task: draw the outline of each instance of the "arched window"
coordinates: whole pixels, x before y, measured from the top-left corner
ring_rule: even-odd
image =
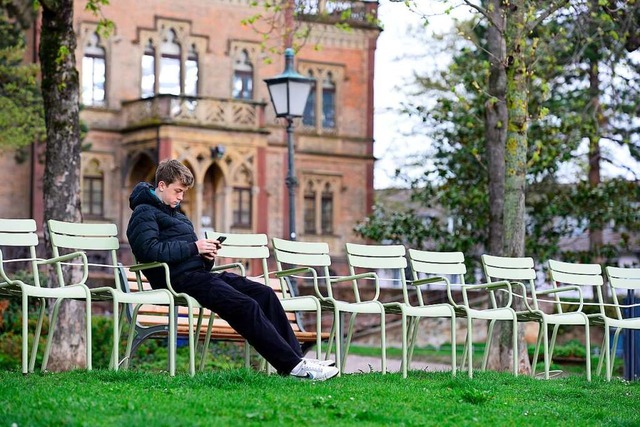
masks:
[[[336,128],[335,118],[336,89],[332,73],[328,72],[323,80],[322,85],[322,128]]]
[[[92,33],[84,47],[84,55],[82,61],[82,104],[90,106],[100,106],[105,105],[106,65],[106,59],[105,50],[101,45],[100,38],[96,32]]]
[[[236,99],[253,99],[253,66],[250,60],[249,55],[246,49],[242,49],[236,56],[234,63],[233,85],[232,96]]]
[[[327,178],[326,176],[318,175],[309,177],[305,180],[304,189],[304,233],[312,235],[334,235],[335,190],[339,182],[339,178]]]
[[[195,45],[191,45],[187,57],[185,65],[185,95],[192,96],[196,96],[198,92],[198,83],[199,71],[198,54]]]
[[[302,121],[304,126],[316,126],[316,86],[315,79],[311,86],[310,91],[304,111]],[[315,78],[313,71],[308,71],[308,78]]]
[[[176,40],[176,35],[175,30],[171,29],[167,31],[160,49],[159,93],[164,94],[181,95],[181,90],[180,84],[181,82],[181,47]]]
[[[155,92],[155,49],[151,40],[150,39],[145,47],[141,63],[142,76],[141,77],[141,97],[146,98],[154,96]]]

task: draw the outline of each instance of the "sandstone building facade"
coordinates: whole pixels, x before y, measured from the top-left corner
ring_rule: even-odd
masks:
[[[116,222],[120,231],[123,248],[127,247],[125,232],[130,213],[128,197],[132,188],[139,181],[153,182],[154,168],[161,159],[177,158],[192,170],[196,182],[181,205],[196,227],[198,235],[211,228],[221,232],[264,233],[270,236],[288,238],[287,147],[284,123],[276,120],[264,80],[284,70],[283,43],[276,31],[264,37],[245,21],[265,9],[247,0],[111,0],[101,13],[114,24],[114,30],[105,37],[98,29],[98,17],[83,9],[84,2],[76,2],[75,27],[78,39],[76,54],[80,78],[82,110],[80,119],[89,127],[82,146],[82,209],[84,221]],[[298,31],[310,23],[308,36],[295,55],[296,71],[316,80],[303,117],[295,122],[296,221],[298,240],[328,242],[340,272],[345,241],[358,241],[352,230],[355,223],[365,217],[373,204],[373,84],[376,41],[380,30],[375,21],[377,1],[295,0],[300,13],[295,22]],[[35,146],[20,163],[12,153],[0,153],[0,167],[12,177],[3,200],[13,200],[0,206],[0,217],[33,217],[42,221],[42,147]],[[349,31],[335,27],[335,16],[349,17]],[[29,36],[32,52],[37,48],[37,29]]]

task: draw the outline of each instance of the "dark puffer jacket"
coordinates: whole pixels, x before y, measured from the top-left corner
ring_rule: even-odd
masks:
[[[166,262],[169,266],[172,285],[179,282],[181,277],[190,272],[207,269],[205,261],[198,253],[196,244],[197,238],[192,224],[189,219],[176,208],[172,208],[161,201],[155,194],[153,186],[147,183],[141,182],[135,186],[129,199],[130,206],[133,211],[127,227],[127,235],[132,251],[138,262]],[[157,268],[143,271],[154,289],[166,287],[163,268]]]

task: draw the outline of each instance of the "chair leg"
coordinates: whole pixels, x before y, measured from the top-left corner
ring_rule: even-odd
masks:
[[[51,319],[49,326],[49,330],[46,343],[41,370],[41,371],[45,372],[47,367],[50,350],[51,348],[52,340],[58,313],[60,303],[61,303],[62,299],[57,299],[54,304]]]
[[[340,377],[343,372],[344,368],[342,364],[341,349],[341,339],[340,316],[340,310],[334,310],[334,325],[333,329],[335,330],[336,362],[338,371],[339,371],[338,375]]]
[[[402,367],[402,377],[407,379],[408,364],[407,337],[408,333],[407,328],[407,317],[403,310],[401,315],[402,333],[402,359],[401,363]],[[412,342],[413,344],[413,339]]]
[[[208,354],[208,350],[210,342],[213,323],[215,319],[215,314],[211,311],[208,323],[207,331],[203,345],[203,348],[200,363],[200,368],[199,366],[200,371],[204,371],[205,359]]]
[[[544,378],[549,379],[550,362],[549,347],[549,343],[547,331],[547,325],[545,321],[543,321],[541,327],[541,331],[539,332],[543,334],[542,339],[543,339],[544,373]]]
[[[188,321],[189,343],[189,373],[191,377],[195,376],[195,349],[193,324],[193,307],[190,301],[188,303]]]
[[[482,371],[486,371],[486,368],[488,361],[489,352],[491,345],[493,334],[493,332],[496,320],[495,319],[490,321],[488,330],[487,335],[487,339],[485,344],[485,348],[483,358],[482,367]]]
[[[92,320],[91,311],[91,299],[89,291],[87,291],[88,294],[86,300],[86,360],[87,370],[90,371],[92,370],[92,329],[91,318]]]
[[[512,328],[512,335],[513,357],[513,372],[514,376],[518,377],[518,356],[519,358],[518,349],[518,334],[517,317],[514,312]]]
[[[590,336],[590,332],[589,321],[588,317],[584,314],[585,322],[585,347],[586,355],[585,353],[586,363],[586,371],[587,381],[591,382],[591,359]]]
[[[385,322],[386,322],[384,309],[381,303],[380,305],[381,313],[381,366],[383,376],[387,373],[386,352],[386,327]]]
[[[321,323],[322,319],[321,315],[321,311],[320,307],[317,307],[316,314],[316,357],[321,360],[321,356],[322,352],[321,350],[322,336],[322,327]]]
[[[550,360],[553,360],[553,354],[554,352],[557,335],[558,330],[560,325],[556,324],[554,327],[550,344],[549,355]]]
[[[345,343],[345,347],[343,350],[342,354],[343,362],[342,360],[343,366],[346,366],[346,361],[350,347],[351,340],[352,338],[353,330],[355,326],[355,322],[357,315],[357,313],[352,313],[350,318],[349,325],[347,333],[347,337]]]
[[[22,356],[22,371],[23,375],[27,375],[29,371],[28,360],[28,296],[23,289],[22,296]]]
[[[409,344],[407,359],[407,369],[410,369],[410,367],[414,352],[417,340],[417,336],[419,329],[419,325],[421,318],[417,317],[411,317],[409,320],[409,328],[406,335],[411,337],[408,346]]]
[[[171,377],[175,377],[176,363],[176,346],[177,326],[176,317],[169,315],[169,328],[168,335],[169,333],[168,341],[169,349],[168,353],[169,361],[169,373]],[[168,313],[173,313],[175,309],[174,303],[171,297]],[[135,321],[131,323],[135,326]]]
[[[538,335],[536,341],[536,345],[534,353],[533,361],[532,366],[532,372],[530,376],[535,377],[536,370],[538,361],[540,347],[542,344],[542,338],[543,340],[542,333],[543,335],[542,327],[542,323],[538,321],[538,328],[539,326]]]
[[[622,328],[617,328],[614,334],[614,339],[612,347],[614,349],[614,353],[612,357],[611,358],[610,375],[612,375],[614,369],[616,357],[617,349],[618,342],[620,333],[622,330]]]
[[[604,330],[603,339],[601,344],[596,373],[599,376],[601,373],[604,362],[610,355],[606,353],[606,349],[609,345],[609,341],[608,337],[609,333],[608,326],[605,325]],[[608,365],[604,368],[608,370]]]
[[[46,301],[44,298],[40,298],[40,311],[35,330],[34,335],[34,341],[32,345],[31,355],[29,365],[29,372],[34,372],[35,363],[38,349],[41,332],[42,330],[43,322],[46,310]]]
[[[452,376],[456,377],[457,370],[456,361],[457,363],[456,334],[456,318],[455,313],[452,309],[451,318],[451,345],[452,357],[451,361],[452,369]]]
[[[137,317],[141,304],[136,304],[132,312],[131,321],[131,326],[129,330],[126,349],[125,352],[125,357],[123,363],[123,368],[128,369],[130,364],[131,358],[132,348],[134,337],[136,330],[135,326],[137,322]],[[169,323],[174,316],[169,316]],[[171,335],[171,328],[169,332]],[[170,353],[171,349],[170,347],[169,351]],[[171,341],[171,338],[168,340]]]
[[[468,353],[468,377],[471,378],[473,377],[473,364],[472,360],[473,356],[473,345],[472,322],[472,318],[468,317],[467,320],[467,342],[465,346]]]
[[[119,311],[119,303],[114,299],[113,306],[113,343],[111,359],[110,366],[114,371],[118,371],[119,367],[119,351],[120,327],[119,320],[120,322]]]

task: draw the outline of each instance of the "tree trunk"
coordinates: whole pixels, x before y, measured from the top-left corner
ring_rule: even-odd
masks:
[[[516,257],[524,256],[525,229],[525,191],[527,160],[528,96],[526,55],[532,53],[527,51],[525,28],[525,16],[526,7],[523,1],[512,1],[508,4],[497,0],[494,6],[505,19],[505,29],[503,33],[503,42],[508,48],[506,62],[506,105],[508,117],[508,125],[506,131],[506,146],[504,150],[504,167],[503,244],[502,255]],[[492,342],[488,364],[490,369],[507,370],[511,368],[513,359],[511,339],[512,327],[509,322],[497,322],[495,330],[496,336]],[[531,369],[526,343],[524,339],[524,324],[519,327],[518,336],[518,358],[519,372],[529,374]],[[498,293],[498,303],[504,305],[506,295]],[[523,304],[516,299],[513,306],[517,310],[521,309]]]
[[[504,32],[506,20],[504,12],[500,7],[501,0],[491,0],[489,6],[490,13],[495,25],[489,25],[487,32],[487,39],[490,62],[490,71],[488,92],[491,97],[485,104],[485,130],[489,171],[489,196],[490,212],[489,235],[489,253],[495,255],[502,255],[503,243],[504,170],[505,172],[504,155],[508,117],[506,102],[506,45]]]
[[[42,25],[39,56],[41,62],[42,86],[47,132],[46,157],[43,188],[44,192],[44,219],[55,219],[68,221],[80,221],[80,178],[79,99],[78,75],[75,60],[76,37],[73,28],[73,0],[39,0],[42,7]],[[49,369],[57,371],[82,367],[86,367],[85,348],[85,308],[83,302],[69,301],[61,305],[49,361]],[[78,269],[65,269],[65,282],[70,283],[77,282]],[[46,248],[50,248],[48,232],[45,227]],[[55,280],[55,274],[49,274],[50,282]]]

